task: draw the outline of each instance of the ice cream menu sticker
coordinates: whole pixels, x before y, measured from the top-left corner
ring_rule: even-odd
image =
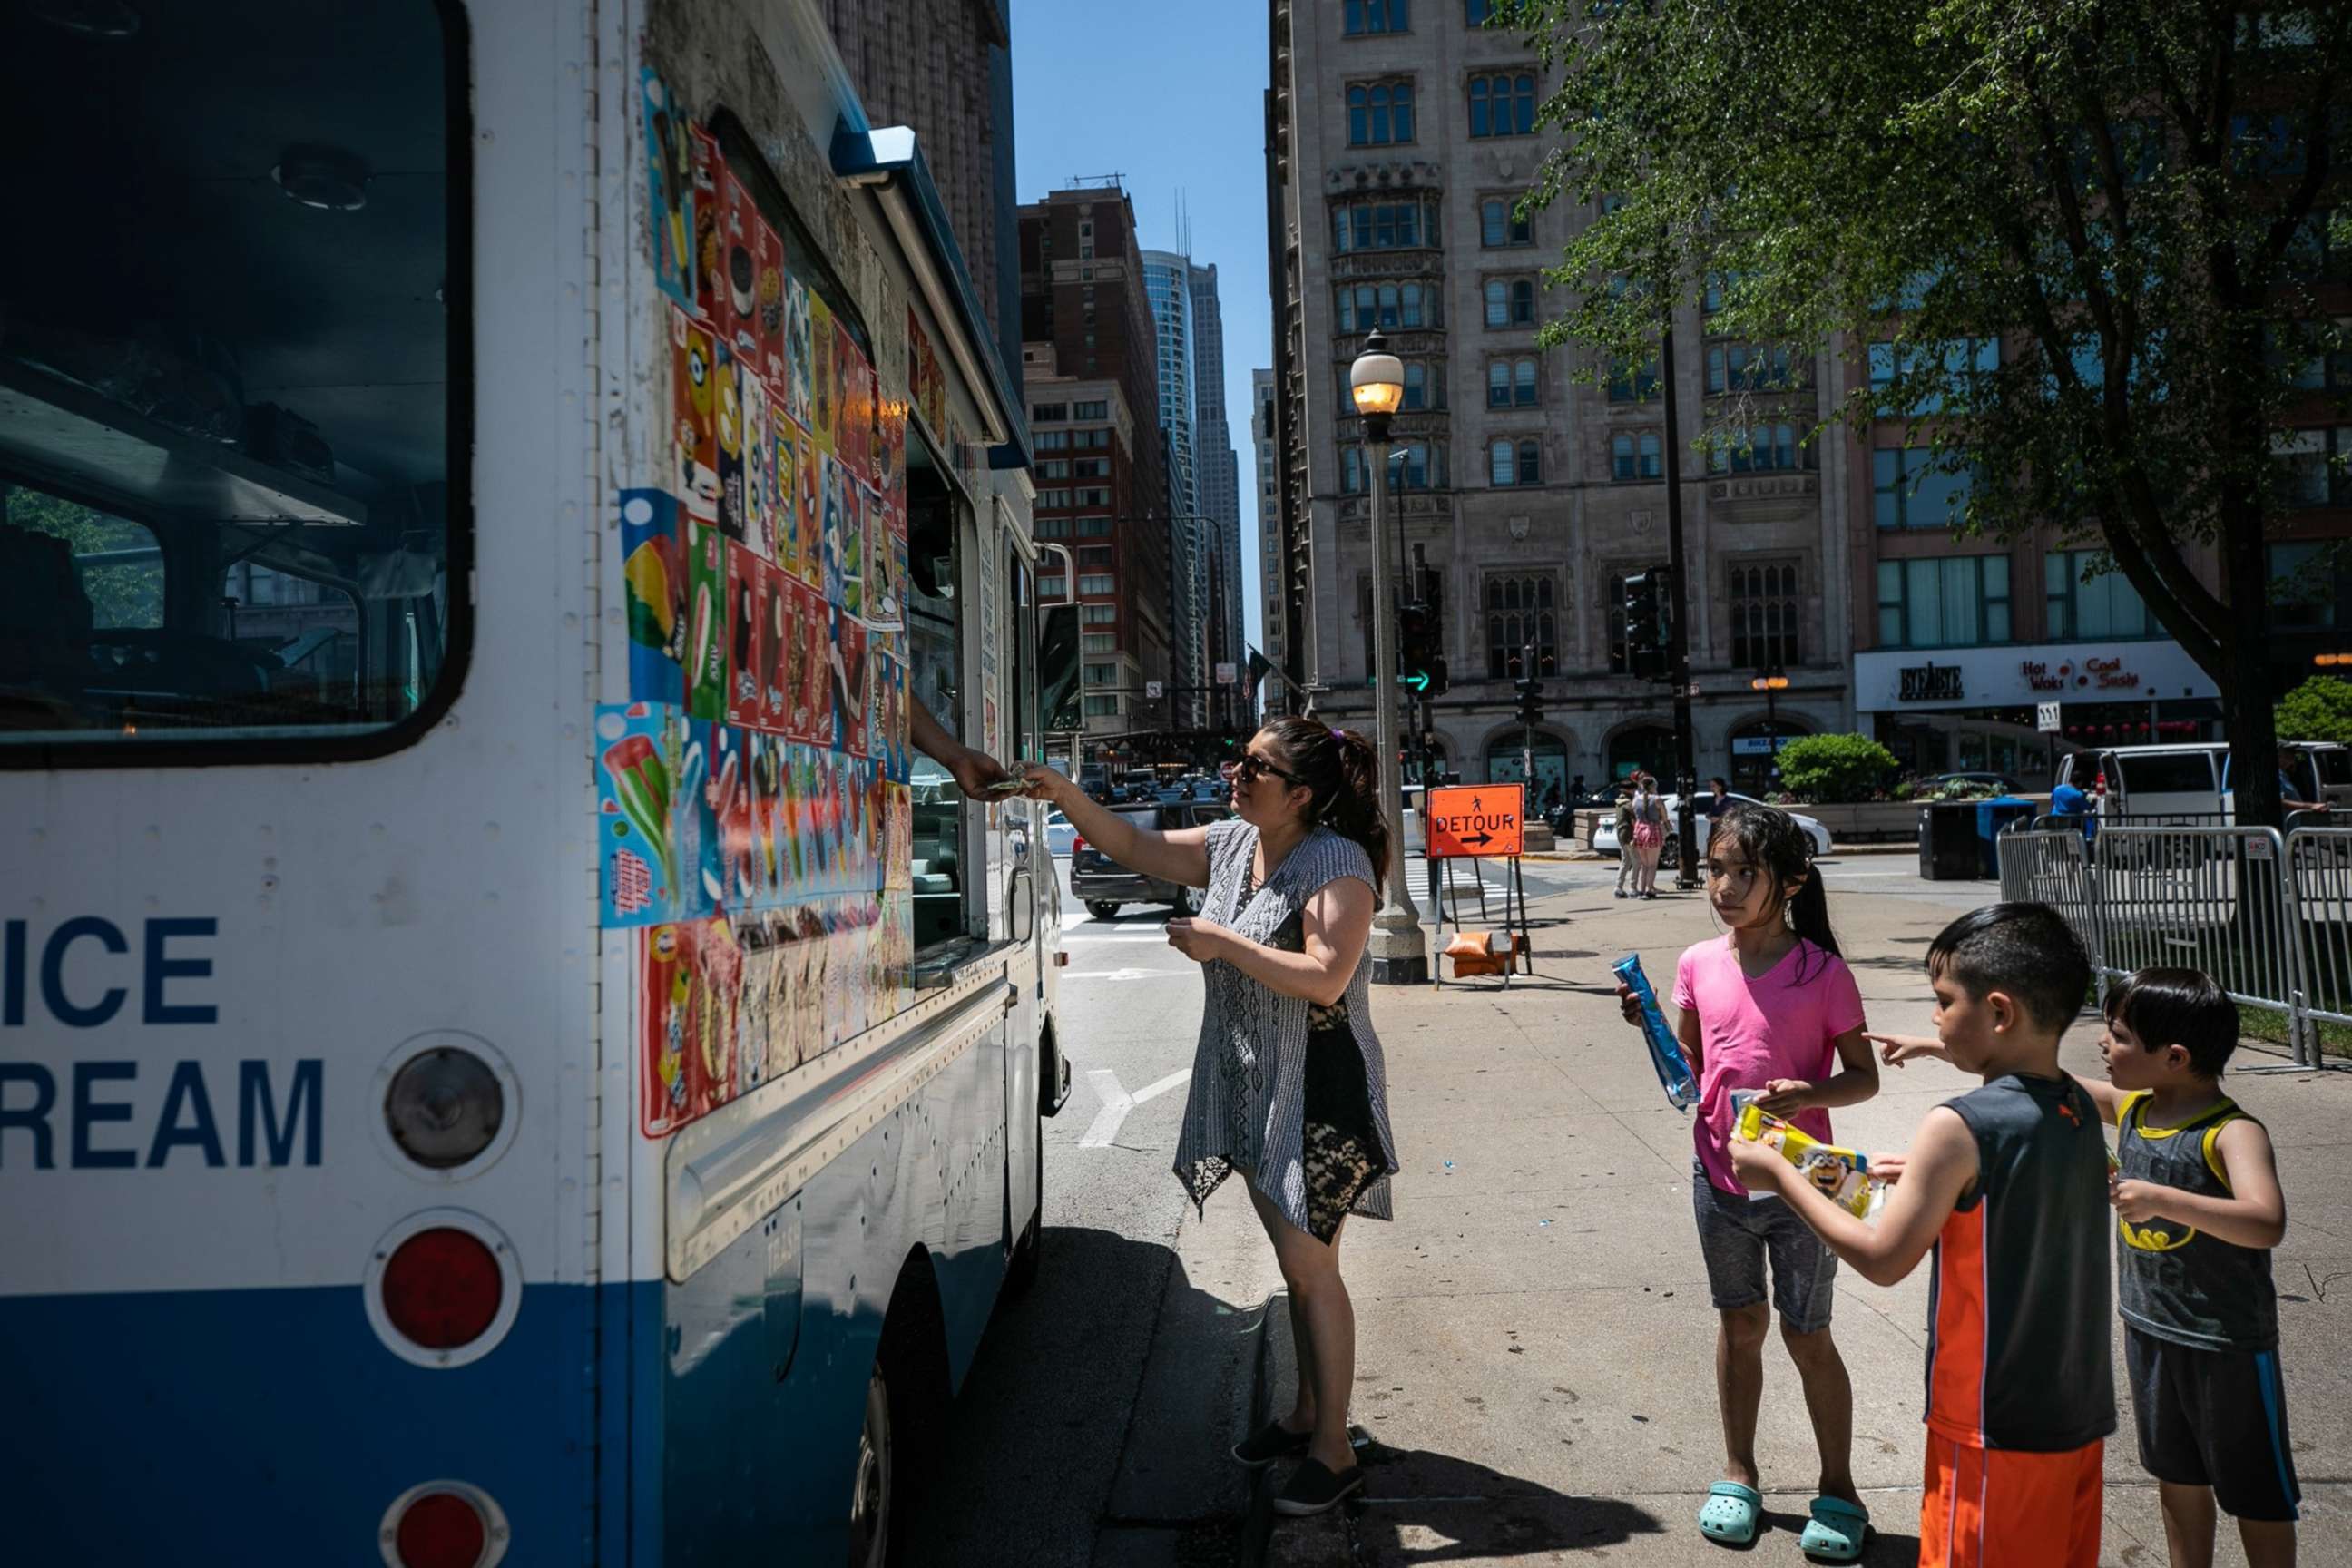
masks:
[[[654,280],[667,300],[667,437],[656,446],[660,484],[617,496],[628,640],[627,701],[598,708],[594,749],[602,924],[635,930],[641,979],[642,1131],[660,1137],[897,1013],[908,999],[913,931],[907,679],[893,633],[906,574],[905,401],[888,395],[850,330],[787,265],[782,241],[703,129],[678,117],[658,75],[641,78]],[[944,385],[926,346],[909,365],[926,363],[944,418]]]

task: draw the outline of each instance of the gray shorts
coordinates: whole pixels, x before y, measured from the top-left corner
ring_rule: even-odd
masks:
[[[1834,1293],[1835,1256],[1780,1198],[1753,1199],[1718,1190],[1694,1166],[1694,1208],[1713,1302],[1720,1311],[1749,1307],[1766,1300],[1766,1266],[1769,1257],[1772,1306],[1781,1317],[1784,1332],[1811,1333],[1830,1327]]]

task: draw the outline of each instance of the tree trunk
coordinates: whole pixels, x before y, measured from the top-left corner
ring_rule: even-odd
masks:
[[[2237,630],[2225,645],[2226,678],[2221,684],[2226,735],[2230,744],[2236,822],[2242,826],[2283,826],[2284,811],[2278,783],[2275,694],[2268,657],[2268,640],[2262,631],[2269,621],[2267,551],[2258,507],[2250,496],[2225,495],[2220,540],[2226,596],[2241,618]]]

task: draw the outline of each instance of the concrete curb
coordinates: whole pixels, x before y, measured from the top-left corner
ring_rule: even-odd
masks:
[[[1273,1382],[1273,1324],[1278,1310],[1286,1315],[1286,1289],[1270,1291],[1261,1307],[1255,1372],[1246,1433],[1257,1430],[1270,1418]],[[1273,1527],[1274,1467],[1270,1466],[1255,1475],[1243,1524],[1238,1554],[1239,1568],[1262,1568],[1267,1559]]]

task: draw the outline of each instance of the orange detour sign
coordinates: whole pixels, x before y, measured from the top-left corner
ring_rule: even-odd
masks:
[[[1517,857],[1522,854],[1525,792],[1523,784],[1435,788],[1427,793],[1425,813],[1427,852],[1429,858]]]

